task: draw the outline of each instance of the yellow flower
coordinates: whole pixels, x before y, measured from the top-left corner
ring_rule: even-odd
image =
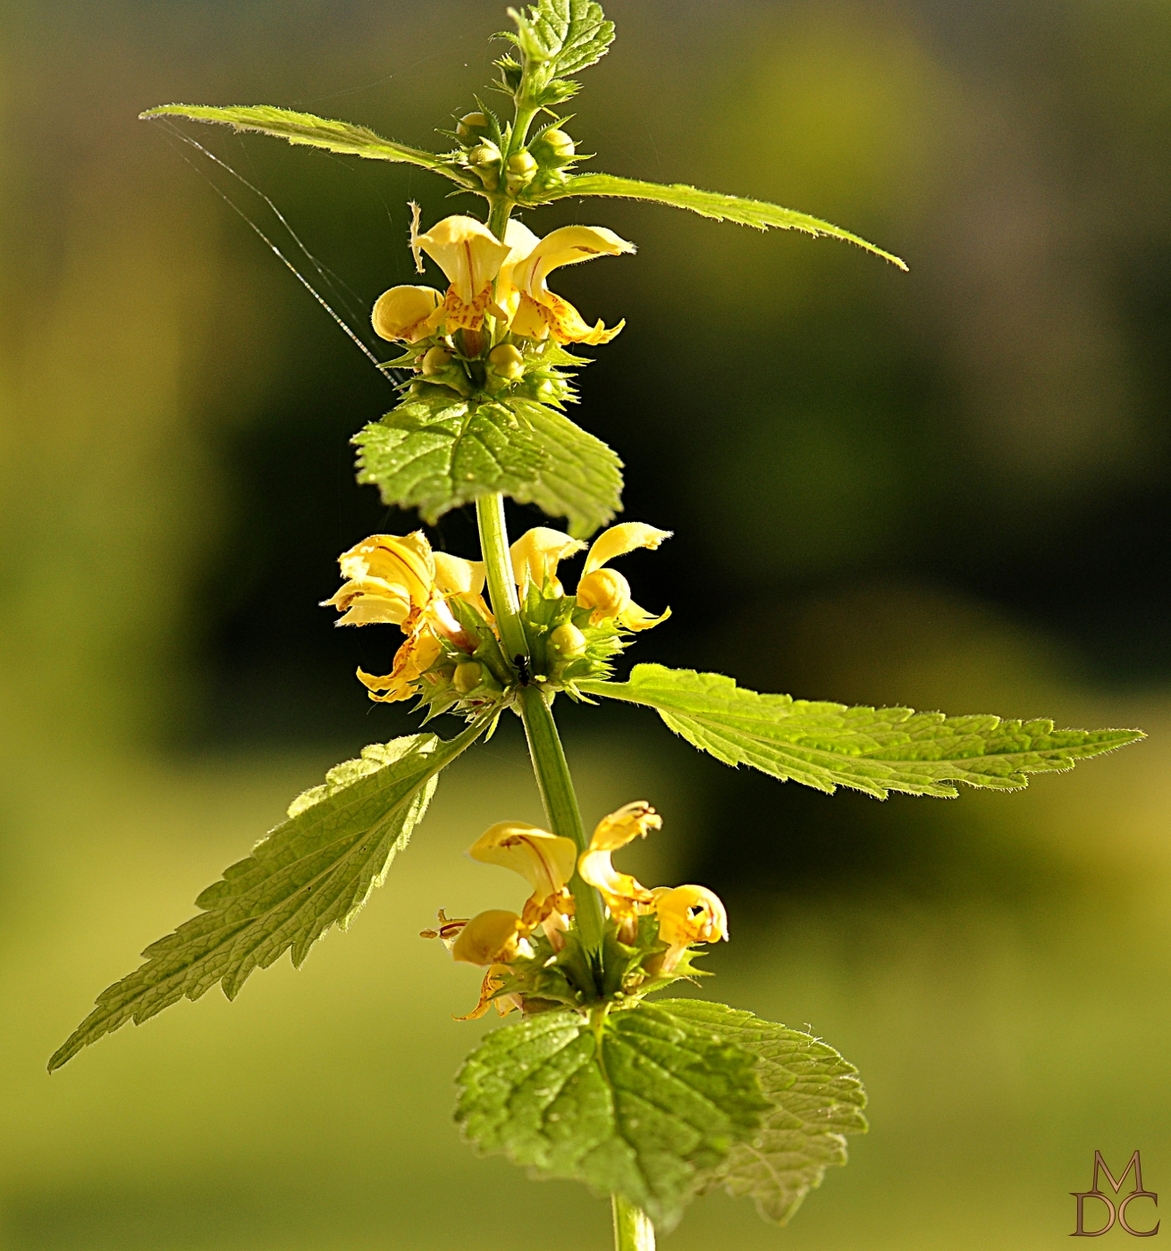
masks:
[[[543,340],[551,335],[556,342],[598,344],[609,342],[623,329],[624,321],[608,330],[601,320],[591,327],[571,303],[547,289],[546,278],[555,269],[601,256],[635,252],[635,246],[604,227],[568,226],[555,230],[541,240],[517,222],[519,229],[505,235],[511,246],[506,260],[507,271],[497,285],[497,304],[511,319],[511,332],[526,337]]]
[[[514,579],[523,592],[527,582],[532,580],[539,588],[549,589],[558,596],[564,592],[556,574],[560,561],[585,548],[586,544],[550,527],[535,527],[524,534],[511,545],[510,555]]]
[[[478,1002],[471,1012],[463,1015],[453,1014],[453,1020],[460,1022],[479,1019],[486,1014],[490,1007],[494,1004],[500,1016],[505,1016],[512,1011],[523,1006],[523,999],[518,995],[499,996],[499,993],[510,970],[507,964],[492,964],[485,975],[481,985]]]
[[[590,622],[595,626],[608,619],[615,619],[628,630],[641,631],[660,624],[670,616],[669,608],[656,617],[632,601],[629,582],[619,572],[605,567],[609,561],[639,548],[656,549],[672,534],[643,523],[629,522],[611,527],[600,535],[590,548],[576,592],[577,606],[591,610]]]
[[[430,315],[428,326],[435,329],[442,324],[449,333],[459,329],[478,330],[492,301],[493,283],[511,249],[495,237],[485,224],[471,217],[455,215],[441,220],[426,233],[416,237],[413,242],[430,256],[441,268],[451,284],[441,306]]]
[[[556,912],[564,914],[572,909],[566,888],[573,873],[577,856],[576,846],[572,839],[561,837],[523,822],[500,822],[490,827],[469,850],[469,855],[477,861],[507,868],[521,875],[532,886],[532,894],[522,910],[525,929],[529,932]]]
[[[435,570],[435,587],[447,595],[456,597],[476,608],[485,621],[492,623],[494,619],[483,597],[486,574],[484,562],[471,561],[443,552],[435,551],[433,555]]]
[[[344,613],[336,624],[359,626],[380,623],[398,624],[407,636],[395,657],[391,674],[379,676],[357,671],[360,679],[377,702],[393,702],[414,696],[418,680],[442,654],[441,638],[470,653],[478,641],[464,630],[447,604],[448,597],[455,596],[486,611],[482,597],[484,572],[482,564],[433,551],[424,533],[418,531],[406,536],[372,535],[338,558],[345,584],[323,604]]]
[[[442,644],[428,629],[421,628],[410,634],[395,654],[391,674],[373,676],[359,667],[357,674],[359,681],[367,688],[370,698],[376,702],[396,702],[412,698],[418,693],[420,679],[442,655]]]
[[[492,307],[494,314],[509,323],[517,312],[520,302],[520,292],[513,281],[516,269],[539,245],[541,240],[534,232],[516,218],[510,218],[505,230],[504,241],[509,249],[496,278],[495,295]]]
[[[365,625],[375,623],[403,624],[412,612],[425,608],[431,599],[435,588],[436,566],[429,542],[420,530],[406,536],[372,535],[341,555],[338,562],[343,576],[347,580],[335,595],[322,603],[344,613],[337,625]]]
[[[523,929],[521,918],[515,912],[493,909],[480,913],[464,926],[452,945],[453,960],[489,967],[481,986],[479,1001],[470,1013],[453,1018],[460,1021],[477,1019],[485,1014],[504,983],[504,978],[509,971],[508,964],[519,953]],[[498,1012],[502,1017],[520,1005],[512,995],[495,1000]]]
[[[612,917],[621,924],[630,920],[653,901],[654,894],[630,875],[617,872],[611,864],[611,853],[625,846],[637,837],[645,837],[648,832],[662,828],[662,819],[647,801],[634,801],[603,818],[595,828],[589,847],[578,859],[578,872],[584,881],[599,890]]]
[[[694,944],[728,940],[727,916],[723,903],[714,892],[700,885],[684,885],[672,889],[660,888],[654,892],[654,908],[659,920],[659,938],[670,945],[664,956],[660,968],[663,973],[671,973],[688,947]]]
[[[452,945],[453,960],[481,966],[507,962],[516,956],[522,928],[521,917],[511,910],[492,909],[480,913],[465,924]]]
[[[413,344],[433,332],[429,321],[444,298],[435,288],[424,286],[399,285],[383,293],[375,303],[371,319],[375,331],[381,338],[392,341],[400,339]]]

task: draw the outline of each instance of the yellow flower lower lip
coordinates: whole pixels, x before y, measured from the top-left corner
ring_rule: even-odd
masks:
[[[391,674],[383,676],[370,675],[359,668],[356,675],[370,693],[370,697],[377,702],[396,702],[413,697],[418,691],[417,683],[422,676],[440,657],[442,649],[438,639],[428,630],[424,628],[411,633],[396,653]]]
[[[571,303],[548,289],[546,279],[553,270],[566,265],[578,263],[603,255],[615,255],[634,252],[634,245],[604,227],[568,226],[555,230],[534,245],[521,260],[509,264],[507,271],[509,289],[503,292],[498,281],[497,302],[515,311],[510,328],[514,334],[536,339],[551,337],[559,343],[607,343],[621,331],[624,322],[608,330],[601,320],[591,326]]]
[[[633,601],[628,581],[622,574],[607,567],[609,561],[640,548],[656,549],[672,534],[640,522],[628,522],[609,528],[596,539],[587,554],[583,575],[578,584],[576,596],[578,606],[591,610],[591,624],[597,625],[606,620],[615,620],[625,629],[637,632],[660,624],[670,616],[670,608],[656,616]]]

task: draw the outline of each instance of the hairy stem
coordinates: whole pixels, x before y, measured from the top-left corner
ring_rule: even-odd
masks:
[[[521,708],[531,759],[547,817],[554,833],[573,839],[580,851],[587,849],[588,843],[568,765],[552,713],[544,694],[537,685],[529,685],[521,691]],[[603,931],[603,917],[601,901],[597,891],[585,883],[576,872],[570,883],[576,906],[576,924],[583,943],[600,969]]]
[[[548,701],[537,683],[521,686],[519,704],[536,779],[551,830],[558,835],[571,838],[582,852],[589,846],[566,757]],[[510,561],[502,495],[495,493],[477,499],[477,520],[492,607],[507,656],[522,674],[528,670],[529,648],[520,614],[520,606]],[[583,943],[600,969],[603,931],[603,916],[600,896],[575,873],[569,885],[576,903],[576,922]]]
[[[615,1192],[612,1196],[612,1203],[615,1251],[655,1251],[655,1231],[652,1223],[642,1210]]]

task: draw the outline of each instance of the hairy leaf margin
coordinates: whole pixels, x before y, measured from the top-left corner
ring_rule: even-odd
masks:
[[[445,156],[385,139],[365,126],[268,105],[234,106],[214,106],[172,104],[149,109],[139,115],[140,121],[176,117],[204,123],[228,125],[237,131],[250,131],[284,139],[294,145],[317,147],[336,153],[419,166],[441,174],[469,189],[482,191]]]
[[[579,196],[600,196],[648,201],[685,209],[718,221],[728,221],[753,227],[763,231],[772,228],[799,230],[814,237],[830,237],[849,242],[888,261],[903,271],[909,270],[907,264],[899,257],[842,228],[807,214],[762,201],[702,190],[686,184],[659,184],[597,172],[571,176],[553,191],[534,199],[534,203]]]
[[[731,677],[642,663],[634,667],[626,684],[589,680],[574,683],[579,692],[654,707],[668,727],[699,749],[734,767],[744,763],[782,781],[793,780],[831,794],[842,784],[884,800],[892,790],[953,799],[959,792],[952,782],[1003,790],[1025,788],[1029,773],[1070,770],[1078,760],[1109,752],[1145,737],[1138,729],[1055,730],[1051,720],[1004,720],[995,715],[947,716],[941,713],[796,700],[787,695],[758,693],[738,686]]]
[[[790,1220],[810,1190],[821,1185],[827,1167],[847,1164],[846,1135],[867,1133],[866,1095],[856,1069],[832,1047],[812,1035],[764,1020],[749,1012],[698,999],[655,1000],[678,1018],[689,1019],[744,1048],[757,1058],[757,1072],[765,1098],[772,1104],[756,1137],[734,1144],[724,1161],[714,1168],[701,1188],[703,1192],[722,1188],[733,1197],[752,1197],[762,1218],[782,1226]]]
[[[132,1020],[138,1025],[185,997],[195,1001],[218,983],[232,1000],[254,969],[268,967],[287,949],[298,968],[314,943],[333,925],[344,929],[382,879],[394,855],[404,847],[434,793],[438,773],[487,730],[489,719],[482,719],[451,741],[422,733],[367,747],[360,757],[331,768],[324,784],[303,793],[289,807],[288,818],[257,844],[250,856],[227,868],[221,880],[203,891],[195,901],[202,912],[144,950],[145,963],[98,995],[95,1008],[48,1061],[50,1073],[88,1046]]]

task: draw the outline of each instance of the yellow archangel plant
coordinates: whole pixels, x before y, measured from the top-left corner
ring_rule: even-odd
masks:
[[[385,504],[418,511],[427,525],[452,508],[474,507],[481,549],[464,559],[435,549],[424,530],[362,538],[339,558],[343,585],[328,601],[343,626],[397,627],[382,674],[357,673],[375,702],[415,701],[426,722],[448,713],[463,727],[449,739],[425,731],[372,745],[292,802],[286,820],[198,897],[199,914],[147,949],[144,964],[110,988],[49,1063],[55,1069],[100,1037],[219,984],[233,998],[250,974],[288,951],[297,966],[328,928],[348,925],[423,816],[442,769],[511,713],[522,721],[548,829],[517,822],[494,823],[469,849],[474,860],[514,870],[530,888],[519,909],[494,908],[423,931],[484,973],[478,1003],[464,1020],[496,1009],[511,1020],[482,1039],[460,1071],[456,1117],[468,1141],[543,1176],[575,1178],[611,1198],[618,1251],[647,1251],[695,1197],[717,1187],[754,1198],[763,1217],[785,1223],[830,1164],[845,1163],[845,1135],[864,1131],[864,1094],[853,1066],[812,1036],[703,998],[659,996],[668,985],[697,983],[702,949],[729,936],[724,903],[704,885],[647,888],[611,858],[664,823],[648,802],[635,801],[600,819],[588,838],[552,709],[559,695],[588,705],[607,698],[654,709],[671,730],[716,759],[832,793],[840,785],[870,794],[956,795],[956,783],[1006,789],[1141,738],[1136,730],[1056,730],[1052,723],[844,706],[747,691],[724,676],[642,663],[616,678],[622,652],[670,614],[641,607],[617,562],[640,549],[657,549],[670,532],[639,521],[610,524],[621,507],[622,465],[613,451],[565,415],[583,359],[569,349],[607,344],[623,327],[589,319],[548,285],[557,269],[598,257],[630,255],[635,247],[605,226],[567,225],[540,237],[516,216],[568,197],[624,197],[687,209],[717,220],[844,239],[905,269],[900,259],[823,220],[759,201],[577,169],[582,160],[560,109],[580,88],[574,76],[605,54],[615,33],[596,0],[544,0],[517,12],[494,86],[512,106],[505,118],[480,101],[450,131],[451,149],[437,153],[384,139],[362,126],[268,106],[164,106],[142,115],[219,123],[338,153],[422,167],[485,203],[485,217],[453,213],[422,230],[415,208],[409,242],[419,273],[432,261],[444,283],[393,286],[372,307],[373,331],[402,350],[380,366],[399,390],[393,410],[357,434],[359,482],[378,485]],[[538,525],[509,544],[504,497],[564,520],[564,529]],[[584,551],[576,578],[565,570]]]

